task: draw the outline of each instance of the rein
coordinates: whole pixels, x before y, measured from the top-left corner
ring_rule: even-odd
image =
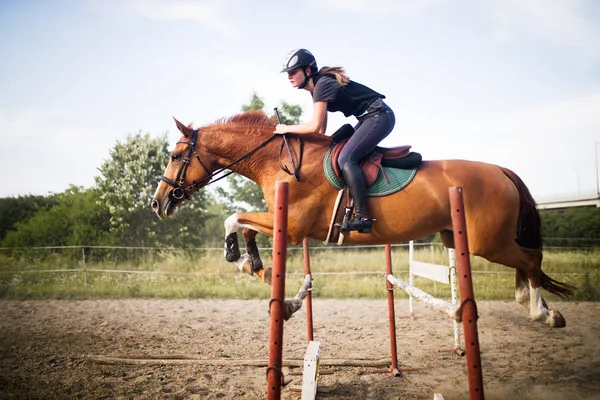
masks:
[[[218,181],[234,173],[234,171],[229,171],[216,179],[212,180],[215,176],[223,173],[226,170],[247,158],[253,155],[272,141],[275,137],[280,136],[275,134],[241,157],[229,164],[211,173],[201,160],[195,149],[195,146],[198,134],[198,129],[194,129],[191,141],[178,141],[177,144],[183,143],[189,145],[189,149],[186,157],[182,160],[182,164],[178,172],[175,180],[172,180],[163,175],[158,180],[163,181],[173,187],[168,197],[173,201],[178,201],[184,198],[189,198],[189,193],[198,188]],[[186,187],[184,183],[187,169],[189,165],[192,153],[196,156],[197,159],[208,174],[206,177],[198,181],[194,181]],[[297,172],[291,154],[290,157],[294,166],[294,173],[290,173],[286,168],[282,167],[287,173],[297,175]],[[282,151],[284,145],[282,142]]]

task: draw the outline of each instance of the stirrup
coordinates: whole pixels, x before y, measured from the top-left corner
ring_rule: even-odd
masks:
[[[372,225],[373,219],[366,215],[358,217],[356,214],[352,220],[348,221],[347,226],[348,231],[358,231],[358,233],[363,233],[367,234],[372,232]]]

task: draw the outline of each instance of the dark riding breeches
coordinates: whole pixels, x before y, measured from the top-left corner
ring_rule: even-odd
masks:
[[[382,108],[371,115],[368,115],[355,126],[355,131],[346,144],[340,153],[338,160],[339,167],[343,170],[347,163],[357,164],[381,142],[392,130],[395,124],[395,116],[391,108],[390,109],[384,102]]]

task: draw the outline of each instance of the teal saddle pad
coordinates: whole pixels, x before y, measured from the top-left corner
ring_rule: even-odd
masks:
[[[389,181],[389,183],[380,169],[376,180],[374,184],[367,188],[366,196],[375,197],[385,196],[399,191],[408,185],[416,175],[417,167],[410,169],[400,169],[387,167],[383,167]],[[336,189],[341,190],[344,186],[343,182],[336,176],[332,166],[331,165],[331,148],[326,154],[324,161],[324,172],[327,179]]]

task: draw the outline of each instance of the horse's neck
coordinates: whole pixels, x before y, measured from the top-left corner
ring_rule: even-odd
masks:
[[[276,152],[277,144],[281,142],[276,138],[252,155],[247,156],[272,137],[272,132],[265,132],[265,129],[260,130],[254,127],[247,127],[244,131],[238,127],[223,131],[219,133],[220,139],[219,141],[210,145],[210,152],[220,157],[219,166],[224,167],[235,162],[237,162],[229,168],[235,172],[257,182],[261,175],[266,174],[273,173],[275,166],[269,161],[276,158]]]
[[[283,172],[280,165],[285,165],[292,169],[289,154],[285,145],[281,152],[283,137],[277,136],[264,147],[229,168],[235,172],[257,183],[268,181],[275,181],[276,177]],[[243,130],[239,128],[224,131],[219,134],[221,140],[217,143],[211,145],[211,153],[218,155],[222,159],[220,167],[224,167],[247,155],[272,137],[272,128],[258,127],[248,127]],[[322,135],[308,136],[301,136],[303,149],[301,151],[295,135],[288,135],[288,146],[294,155],[294,163],[301,164],[301,175],[306,174],[305,171],[320,170],[330,139]],[[302,160],[298,159],[302,152]]]

